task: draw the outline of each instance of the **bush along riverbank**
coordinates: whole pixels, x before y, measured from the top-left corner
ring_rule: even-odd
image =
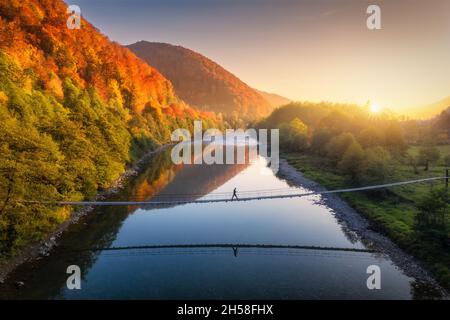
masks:
[[[442,286],[450,290],[450,264],[449,221],[450,205],[445,203],[447,198],[444,180],[436,182],[408,185],[371,191],[342,193],[338,196],[344,200],[353,208],[370,222],[370,228],[389,237],[401,248],[418,259],[420,263],[428,269]],[[333,161],[323,156],[305,153],[293,152],[284,152],[283,156],[291,166],[300,172],[308,179],[312,180],[329,190],[360,186],[362,184],[355,183],[348,175],[344,175],[340,169],[333,165]],[[390,176],[391,181],[386,182],[400,181],[418,179],[434,176],[443,176],[445,166],[439,166],[427,171],[414,172],[409,165],[396,162],[393,169],[395,173]]]

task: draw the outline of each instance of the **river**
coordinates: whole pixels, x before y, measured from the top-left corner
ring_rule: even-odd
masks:
[[[82,299],[306,299],[400,299],[423,298],[423,291],[413,278],[406,276],[387,256],[378,253],[267,247],[245,247],[239,248],[239,244],[313,246],[366,249],[364,245],[338,222],[332,210],[321,202],[320,196],[315,195],[302,198],[262,200],[258,201],[169,205],[163,207],[113,206],[98,207],[71,226],[60,238],[57,246],[50,255],[25,264],[15,270],[11,276],[12,281],[21,281],[25,284],[20,288],[11,287],[0,293],[1,298]],[[172,165],[169,149],[153,156],[145,166],[145,170],[128,182],[122,191],[108,200],[145,200],[180,196],[194,200],[204,198],[211,194],[230,193],[236,186],[238,193],[247,190],[280,189],[300,192],[308,190],[293,186],[273,173],[267,166],[266,158],[260,157],[253,163],[233,165]],[[66,285],[67,275],[66,270],[69,265],[80,266],[82,277],[80,290],[69,290]],[[368,277],[367,268],[371,265],[379,266],[381,273],[381,289],[369,290],[366,283]],[[203,247],[143,248],[116,250],[105,250],[109,248],[160,245],[195,245],[199,244],[233,244],[233,247]]]

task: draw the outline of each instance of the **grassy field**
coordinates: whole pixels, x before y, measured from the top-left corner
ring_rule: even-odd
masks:
[[[445,181],[416,184],[398,187],[393,187],[383,192],[358,192],[342,194],[341,197],[345,200],[361,214],[370,220],[374,229],[388,236],[406,251],[417,257],[433,273],[443,286],[450,290],[450,250],[432,239],[424,239],[418,236],[415,226],[415,217],[419,211],[417,206],[420,200],[433,188],[444,187]],[[350,186],[348,179],[340,174],[326,158],[315,155],[295,153],[284,153],[283,157],[293,166],[308,178],[317,182],[329,189],[341,188]],[[399,163],[395,164],[394,172],[389,182],[411,180],[445,175],[445,162],[441,161],[430,167],[429,171],[425,171],[419,166],[419,174],[414,173],[413,166]],[[440,147],[442,158],[450,152],[450,146]],[[417,147],[411,147],[408,152],[415,155],[418,151]]]

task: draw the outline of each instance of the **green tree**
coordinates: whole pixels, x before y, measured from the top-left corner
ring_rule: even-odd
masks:
[[[353,141],[350,146],[346,150],[338,164],[338,169],[345,175],[350,176],[351,181],[356,182],[360,181],[362,175],[365,171],[367,166],[366,155],[364,151],[358,142]]]
[[[321,120],[319,127],[323,128],[327,128],[335,135],[337,135],[345,132],[352,131],[355,126],[355,124],[352,120],[350,116],[342,110],[334,110]]]
[[[331,132],[326,128],[317,128],[313,133],[311,139],[311,143],[310,147],[311,151],[316,153],[322,155],[326,154],[326,147],[328,143],[329,143],[333,136]]]
[[[366,177],[363,179],[369,183],[385,183],[392,174],[393,170],[390,153],[383,147],[378,146],[376,147],[366,149],[366,170],[364,176]]]
[[[283,123],[279,126],[280,142],[280,147],[283,149],[289,150],[290,144],[290,127],[288,123]]]
[[[293,151],[301,151],[305,150],[308,144],[308,130],[306,125],[298,118],[294,118],[290,123],[284,123],[279,126],[280,132],[281,147],[288,150]]]
[[[445,156],[444,159],[444,165],[448,167],[450,167],[450,154],[449,154]]]
[[[336,161],[339,161],[343,156],[349,146],[356,142],[355,138],[354,138],[353,134],[352,134],[348,132],[344,132],[346,133],[342,133],[336,137],[333,137],[330,141],[326,146],[326,153],[328,157]]]
[[[290,146],[292,150],[297,151],[301,151],[305,150],[308,144],[308,129],[306,125],[299,119],[298,118],[294,118],[289,124],[290,128]]]
[[[431,145],[426,145],[428,146],[423,146],[420,148],[418,157],[419,163],[425,166],[425,171],[429,171],[429,163],[434,164],[438,161],[440,157],[440,153],[438,149],[435,146]]]
[[[381,131],[373,127],[369,127],[361,131],[357,139],[361,146],[366,147],[373,147],[383,145],[384,141],[383,140],[383,136]]]
[[[409,153],[407,153],[405,157],[405,159],[408,165],[410,165],[412,167],[415,174],[419,174],[418,165],[418,157],[415,156]]]
[[[408,147],[404,137],[404,133],[403,130],[398,122],[393,122],[385,129],[385,145],[393,154],[398,155],[403,155],[405,151],[406,151]]]

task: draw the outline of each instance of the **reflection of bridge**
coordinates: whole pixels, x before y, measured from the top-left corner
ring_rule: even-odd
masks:
[[[232,199],[232,193],[226,192],[216,193],[212,193],[195,200],[191,199],[194,194],[173,194],[157,195],[150,201],[143,201],[139,199],[128,201],[61,201],[57,202],[53,201],[20,201],[24,203],[28,203],[66,205],[110,206],[147,205],[159,206],[157,205],[178,205],[192,203],[206,203],[229,202],[236,202],[256,200],[292,198],[319,195],[372,190],[384,188],[393,187],[439,180],[449,180],[448,176],[434,177],[422,179],[368,186],[353,188],[338,189],[334,190],[312,191],[299,193],[298,189],[286,188],[263,190],[238,191],[238,199]]]
[[[168,244],[166,245],[152,245],[130,246],[124,246],[100,248],[93,248],[82,250],[83,251],[117,251],[128,250],[151,249],[179,249],[202,248],[231,248],[236,256],[239,248],[266,249],[300,249],[305,250],[328,251],[360,252],[369,253],[377,252],[375,250],[360,248],[339,247],[317,246],[295,245],[258,244]]]
[[[367,255],[355,255],[351,253],[376,253],[379,251],[365,248],[337,247],[321,246],[295,245],[259,244],[230,244],[224,243],[222,244],[178,244],[156,245],[124,246],[82,249],[74,251],[81,252],[79,251],[101,252],[108,256],[124,255],[129,256],[154,255],[197,255],[226,254],[228,249],[231,249],[230,253],[235,257],[239,255],[261,255],[265,256],[269,255],[298,256],[308,256],[346,258],[350,253],[352,257],[367,258]],[[70,250],[66,253],[73,254],[74,250]]]

